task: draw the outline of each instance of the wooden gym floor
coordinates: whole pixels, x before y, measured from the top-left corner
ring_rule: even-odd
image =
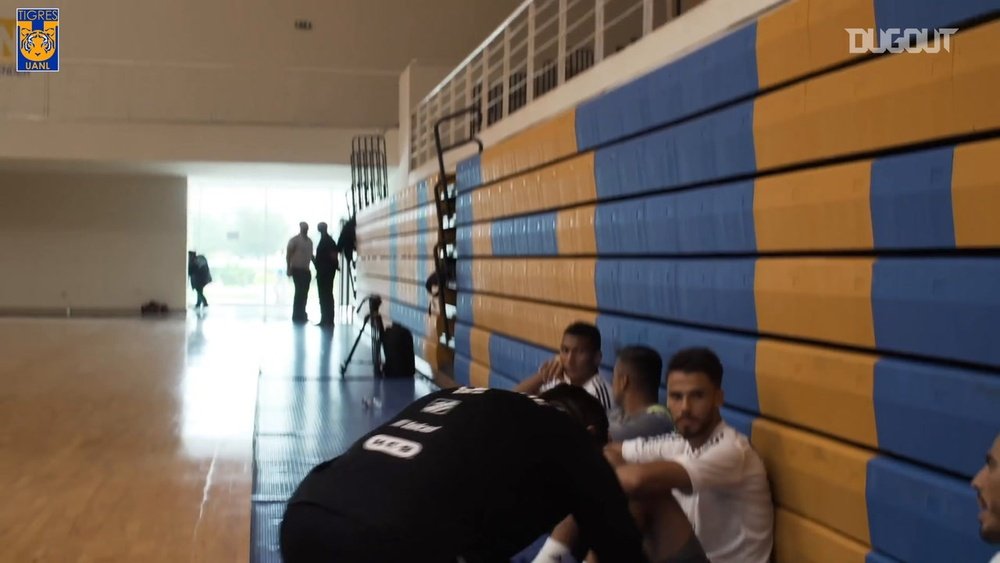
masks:
[[[295,327],[289,322],[212,310],[204,317],[158,320],[122,319],[0,319],[0,485],[5,497],[0,505],[0,562],[213,562],[278,561],[276,529],[288,494],[312,465],[335,455],[362,434],[432,387],[420,380],[382,382],[371,378],[367,351],[360,347],[344,378],[338,368],[354,340],[349,328],[339,326],[332,334],[313,326]],[[382,399],[374,409],[362,404],[375,395]]]

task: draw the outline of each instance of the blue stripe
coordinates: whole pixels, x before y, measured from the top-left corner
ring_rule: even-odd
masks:
[[[535,373],[542,364],[553,357],[555,353],[553,350],[543,348],[493,332],[490,341],[490,365],[492,370],[514,380],[519,382]]]
[[[457,384],[464,386],[470,385],[471,360],[463,355],[456,354],[454,362],[455,366],[454,371],[454,378]]]
[[[874,398],[878,444],[881,450],[971,477],[981,468],[984,448],[991,443],[1000,427],[1000,378],[995,374],[892,359],[880,359],[875,368]]]
[[[661,355],[664,365],[668,365],[673,355],[682,349],[697,346],[706,346],[716,352],[725,368],[723,384],[727,404],[752,412],[760,412],[756,378],[756,338],[731,335],[714,331],[702,330],[605,314],[600,314],[597,321],[604,343],[604,363],[607,368],[612,368],[616,352],[626,346],[638,344],[646,345],[654,349]],[[665,387],[665,378],[660,384]]]
[[[931,29],[954,26],[972,19],[1000,12],[1000,0],[874,0],[876,24],[879,29],[905,28]]]
[[[870,198],[874,241],[876,248],[955,248],[955,239],[951,189],[953,154],[953,147],[943,148],[878,159],[872,164]]]
[[[866,556],[865,563],[899,563],[898,560],[892,558],[877,552],[872,551]]]
[[[867,509],[872,546],[879,551],[911,563],[939,563],[944,561],[987,562],[996,551],[979,538],[977,521],[978,507],[975,493],[968,482],[938,474],[899,461],[877,456],[868,463],[866,489]]]
[[[578,147],[581,151],[695,114],[717,105],[749,95],[757,91],[759,82],[757,72],[756,51],[757,26],[755,22],[740,30],[730,34],[697,51],[578,107],[576,114],[576,126]]]
[[[472,227],[466,226],[461,226],[456,228],[456,241],[458,258],[469,258],[474,256],[472,235],[473,231]]]
[[[753,133],[753,103],[743,103],[679,125],[597,151],[595,158],[595,174],[599,199],[642,193],[750,173],[756,170],[755,149]]]
[[[552,212],[496,221],[492,224],[491,233],[494,256],[554,256],[558,254],[558,241],[556,228],[558,213]]]
[[[1000,260],[993,258],[906,258],[875,261],[872,286],[872,303],[876,341],[879,349],[957,360],[992,366],[1000,366],[1000,348],[997,344],[997,336],[1000,332],[1000,294],[997,290],[997,282],[1000,278]]]
[[[753,252],[756,248],[753,207],[754,195],[753,180],[676,193],[670,193],[629,201],[599,204],[596,211],[595,226],[599,254],[665,254],[686,253]]]
[[[461,161],[456,165],[456,188],[459,193],[471,190],[481,185],[481,156],[479,154]]]
[[[474,262],[469,259],[461,259],[457,261],[456,283],[459,291],[471,293],[475,291],[473,275],[473,270]]]
[[[456,322],[454,339],[455,337],[455,351],[457,355],[472,358],[471,343],[471,336],[472,326],[464,323]]]
[[[459,291],[457,295],[457,315],[456,317],[457,321],[475,325],[474,324],[473,303],[473,294]]]
[[[596,270],[596,285],[599,310],[657,317],[664,320],[680,321],[745,330],[757,330],[754,288],[755,261],[751,259],[713,260],[702,259],[694,260],[621,260],[599,259]]]
[[[473,223],[473,210],[472,195],[467,193],[463,194],[458,194],[456,201],[456,225],[467,225]]]
[[[424,205],[434,200],[429,196],[428,187],[428,183],[426,180],[422,180],[417,183],[417,199],[418,205]]]

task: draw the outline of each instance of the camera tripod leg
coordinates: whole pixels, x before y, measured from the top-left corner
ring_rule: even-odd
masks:
[[[365,315],[362,326],[349,354],[345,361],[341,366],[341,376],[345,375],[348,366],[364,334],[364,330],[368,323],[371,315]]]

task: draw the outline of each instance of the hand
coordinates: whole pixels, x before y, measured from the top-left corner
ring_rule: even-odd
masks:
[[[548,383],[554,380],[561,380],[563,373],[561,362],[558,356],[557,356],[544,363],[539,369],[536,376],[541,378],[541,382],[544,384]]]

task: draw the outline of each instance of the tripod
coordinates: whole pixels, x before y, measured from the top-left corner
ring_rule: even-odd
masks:
[[[379,309],[382,302],[381,297],[377,295],[370,295],[365,301],[369,306],[369,312],[364,318],[361,330],[358,335],[347,358],[341,366],[341,375],[344,375],[364,334],[365,328],[370,321],[372,325],[370,333],[370,342],[372,354],[372,362],[374,369],[374,374],[377,378],[382,376],[382,360],[381,356],[382,342],[382,334],[384,330],[382,319],[379,313]]]

